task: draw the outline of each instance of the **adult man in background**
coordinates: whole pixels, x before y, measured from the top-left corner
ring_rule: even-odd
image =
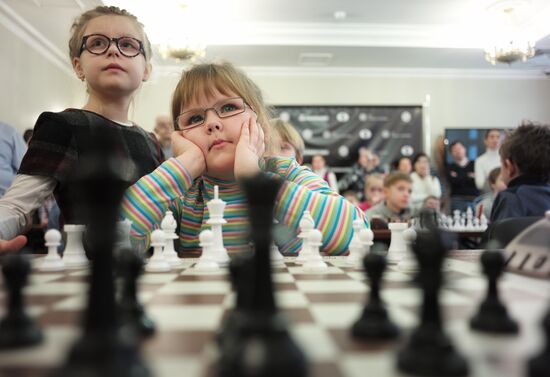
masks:
[[[474,167],[475,163],[467,158],[466,149],[461,141],[452,141],[449,147],[450,153],[454,161],[447,166],[446,173],[450,189],[451,210],[459,210],[463,213],[469,207],[473,207],[473,201],[479,194],[475,181]]]
[[[490,172],[495,168],[500,166],[500,157],[498,152],[501,139],[501,131],[497,129],[488,129],[485,134],[484,141],[486,148],[486,152],[475,159],[475,179],[476,187],[483,193],[490,191],[490,188],[487,179]]]
[[[155,122],[154,132],[161,146],[165,159],[173,157],[173,154],[171,140],[171,136],[174,129],[172,121],[170,117],[166,115],[158,115]]]
[[[26,144],[21,135],[12,127],[4,123],[0,122],[0,197],[2,197],[11,184],[19,168],[22,159],[27,150]]]

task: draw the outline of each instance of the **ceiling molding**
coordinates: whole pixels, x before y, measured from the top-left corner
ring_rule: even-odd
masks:
[[[474,27],[454,26],[433,26],[402,24],[370,24],[348,23],[344,24],[326,23],[296,23],[272,22],[270,23],[244,23],[222,33],[216,33],[208,38],[205,42],[210,45],[267,45],[354,46],[363,47],[367,46],[404,47],[458,48],[478,48],[483,49],[484,45]]]
[[[404,78],[467,79],[496,80],[548,80],[548,77],[540,70],[487,69],[453,69],[431,68],[393,68],[371,67],[355,68],[347,67],[278,67],[246,66],[240,68],[251,75],[258,76],[297,77],[295,76],[308,77],[316,76],[327,77],[364,77],[387,78]],[[153,67],[153,74],[156,78],[165,77],[178,77],[187,65],[156,66]]]
[[[52,43],[30,24],[3,1],[0,1],[0,22],[4,27],[26,43],[33,49],[65,73],[72,77],[74,74],[72,68],[68,62],[68,58],[65,53]]]

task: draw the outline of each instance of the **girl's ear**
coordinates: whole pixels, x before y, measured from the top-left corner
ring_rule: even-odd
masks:
[[[143,77],[142,82],[146,82],[149,78],[151,74],[152,70],[152,64],[148,63],[146,63],[146,64]]]
[[[76,57],[72,59],[72,63],[73,69],[77,76],[81,81],[84,81],[85,80],[85,76],[81,65],[80,63],[80,59]]]

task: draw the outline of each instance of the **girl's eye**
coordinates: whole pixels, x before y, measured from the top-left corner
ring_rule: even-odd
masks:
[[[223,113],[227,112],[231,112],[237,110],[237,106],[233,104],[229,103],[228,104],[224,104],[221,108],[221,112]]]
[[[194,124],[201,123],[203,121],[203,117],[200,115],[194,115],[190,117],[187,122],[188,125],[192,125]]]

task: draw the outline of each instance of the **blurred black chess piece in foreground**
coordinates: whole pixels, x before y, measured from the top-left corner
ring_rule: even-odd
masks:
[[[390,340],[396,338],[399,334],[399,329],[390,319],[384,304],[380,296],[380,287],[384,271],[386,267],[386,260],[383,255],[371,252],[364,257],[363,264],[370,283],[370,291],[368,300],[359,319],[352,326],[351,332],[354,337],[363,340]]]
[[[121,326],[116,310],[113,269],[113,247],[115,239],[116,222],[119,215],[119,207],[124,191],[128,187],[134,166],[130,160],[117,156],[117,147],[107,131],[89,135],[89,145],[79,157],[79,172],[73,177],[72,190],[79,193],[76,208],[87,227],[87,236],[88,250],[92,258],[87,307],[83,314],[83,325],[82,334],[70,350],[66,363],[54,375],[61,377],[75,376],[120,377],[146,377],[151,374],[142,360],[137,349],[137,337],[131,326]]]
[[[455,349],[450,339],[445,333],[442,326],[442,319],[439,298],[439,293],[443,283],[442,270],[443,262],[450,245],[450,241],[445,232],[440,231],[429,213],[425,213],[420,216],[424,220],[423,229],[418,229],[416,242],[413,246],[413,250],[417,258],[420,270],[417,277],[417,281],[423,291],[423,301],[421,306],[420,323],[417,328],[413,330],[409,338],[402,349],[398,353],[397,365],[399,370],[413,375],[422,376],[456,377],[468,375],[469,371],[467,362]]]
[[[481,262],[484,274],[487,276],[488,282],[487,294],[485,298],[482,302],[477,313],[471,318],[470,323],[471,328],[478,331],[501,334],[516,334],[519,330],[518,323],[510,317],[506,308],[499,297],[498,292],[497,282],[504,269],[504,258],[501,251],[497,251],[485,250],[481,256]]]
[[[32,318],[26,313],[24,305],[23,288],[27,283],[30,270],[30,263],[27,256],[21,253],[9,253],[1,257],[1,261],[4,285],[7,291],[7,308],[5,317],[0,320],[0,349],[11,349],[36,345],[42,342],[43,338],[42,332]]]
[[[251,256],[240,261],[239,267],[233,270],[233,274],[241,275],[236,277],[239,296],[244,295],[239,301],[239,321],[224,332],[220,345],[219,376],[226,377],[254,376],[259,377],[306,377],[308,368],[306,360],[302,352],[288,334],[286,318],[278,311],[275,301],[271,271],[270,250],[272,234],[274,202],[281,183],[262,173],[252,178],[244,179],[241,183],[248,201],[251,236],[254,246],[254,251]]]

